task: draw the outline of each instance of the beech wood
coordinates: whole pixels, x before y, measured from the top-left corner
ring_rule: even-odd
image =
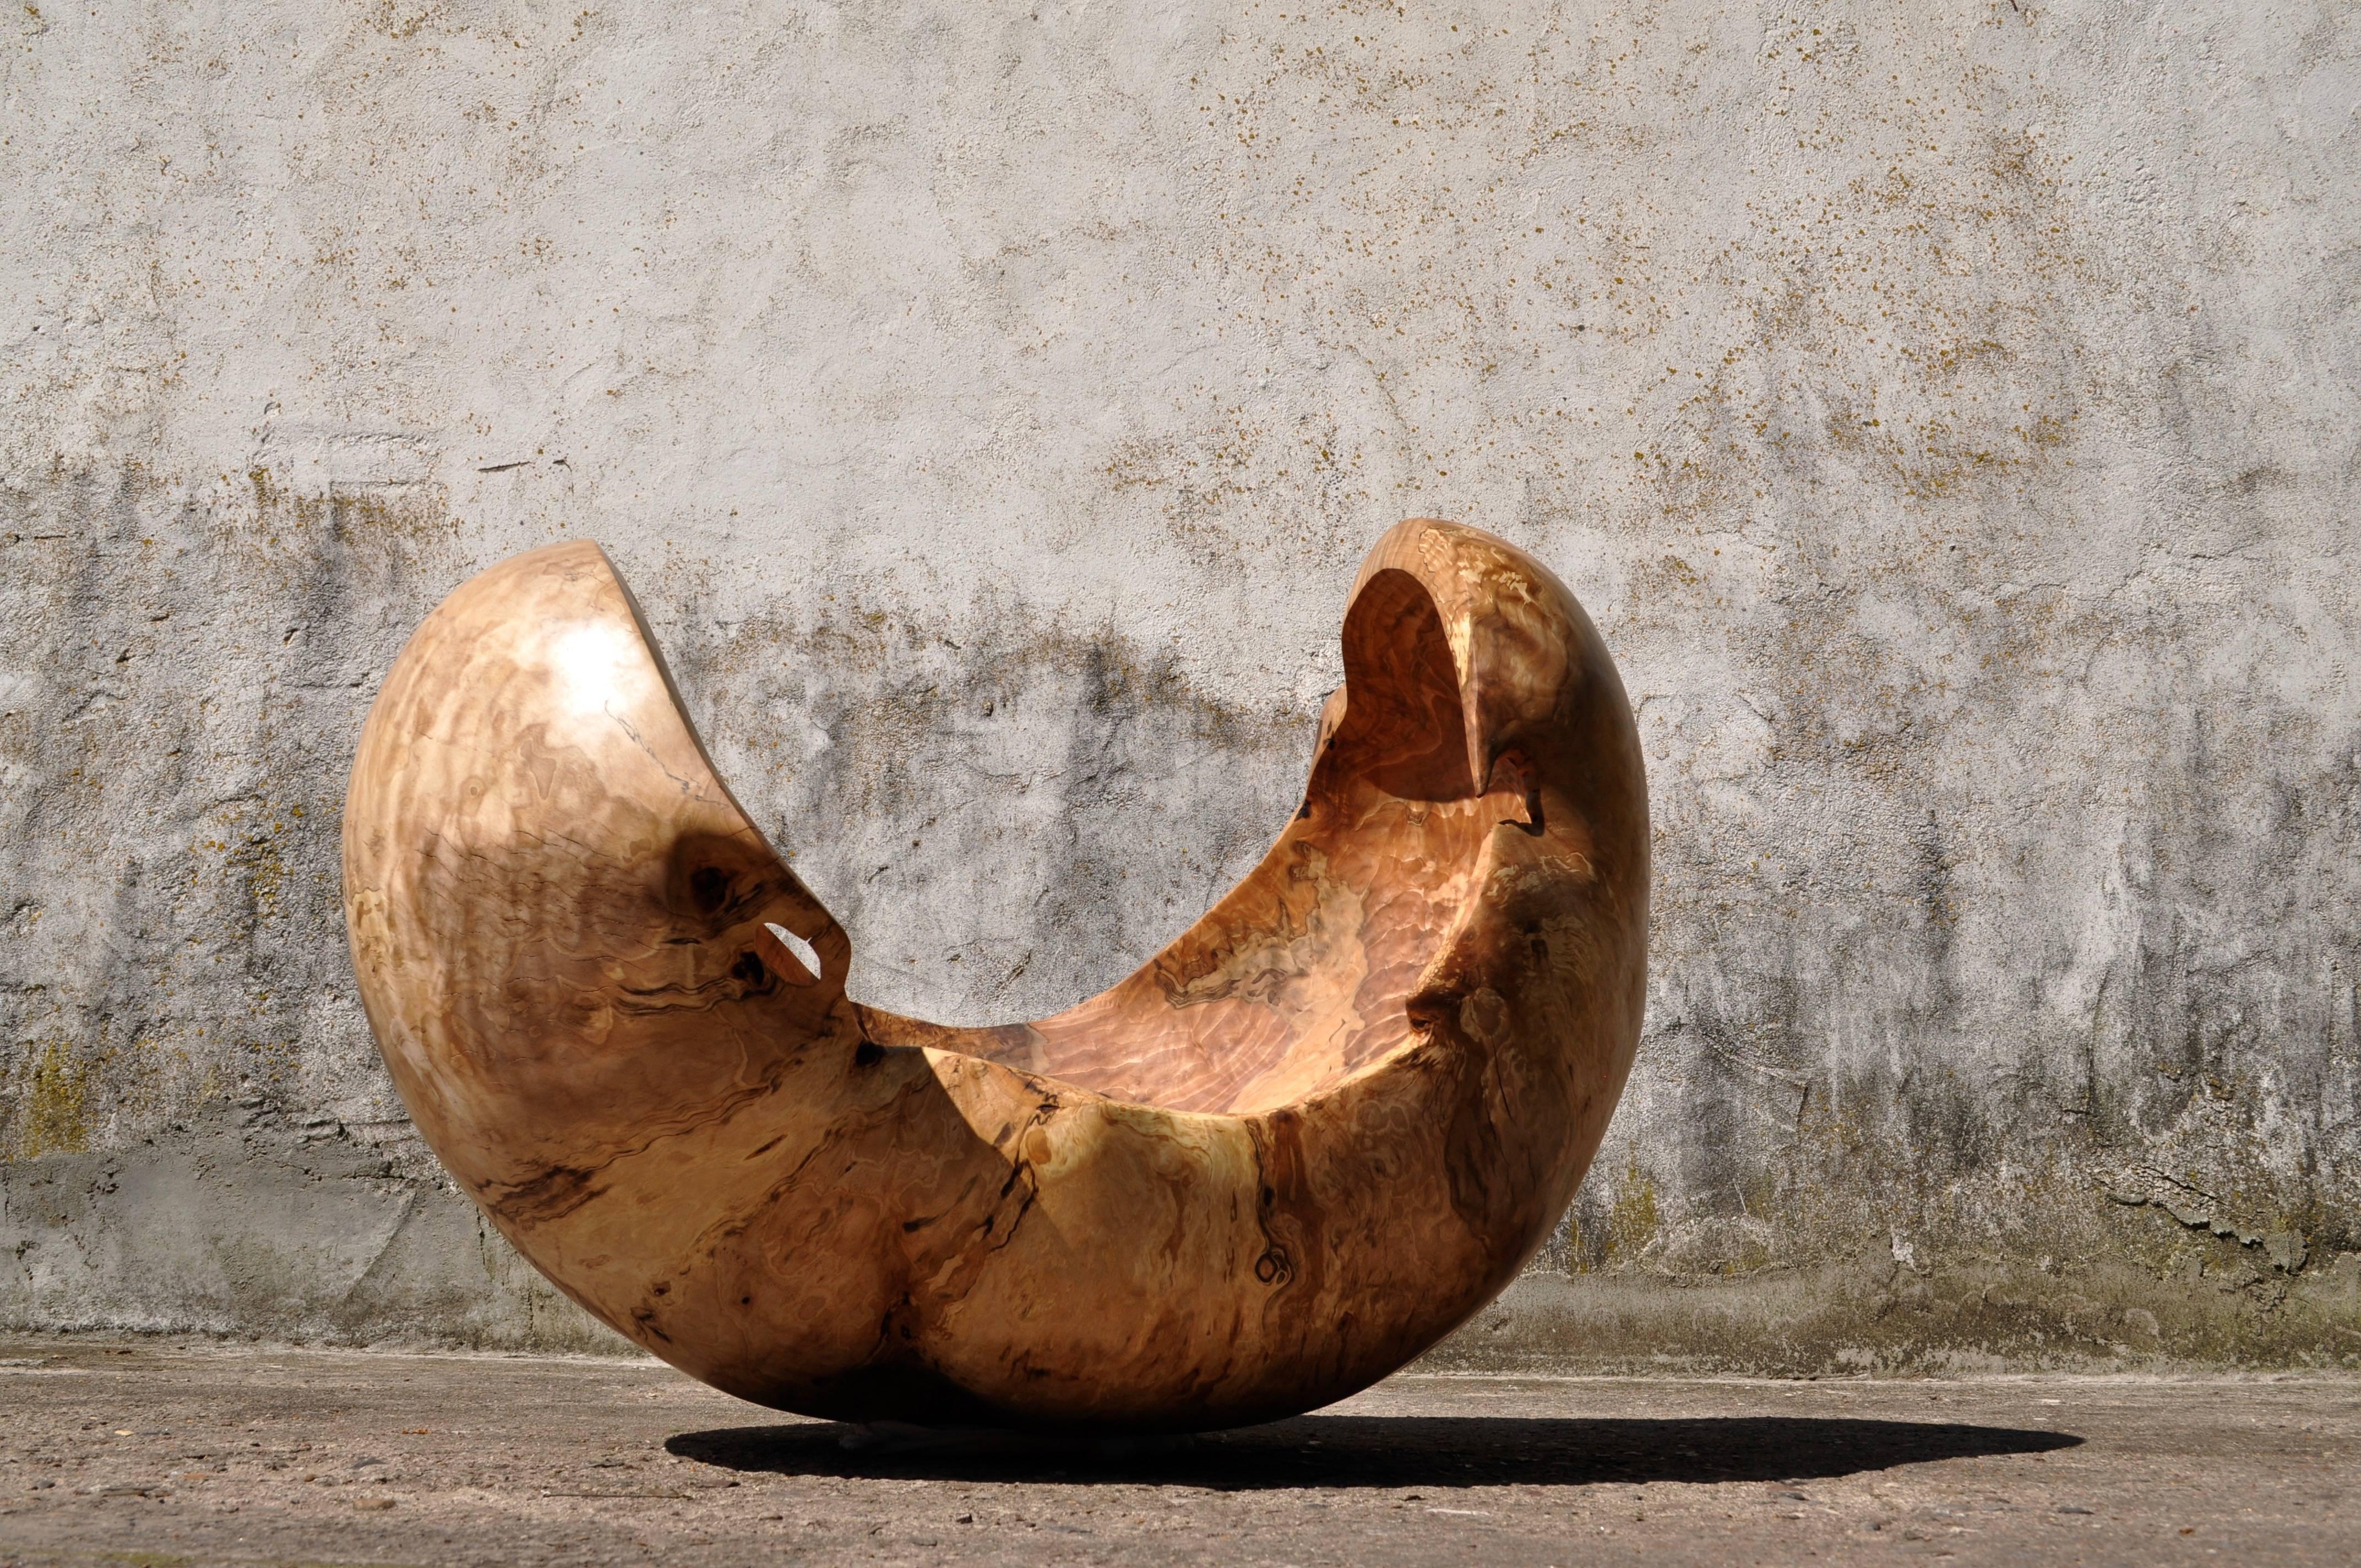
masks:
[[[464,585],[424,621],[388,676],[363,731],[345,816],[345,894],[353,955],[371,1026],[422,1135],[501,1233],[574,1300],[668,1362],[736,1396],[820,1417],[992,1424],[1202,1428],[1274,1418],[1337,1399],[1400,1366],[1494,1297],[1549,1234],[1594,1155],[1630,1069],[1642,1015],[1650,862],[1644,776],[1631,715],[1612,662],[1572,595],[1535,561],[1478,530],[1418,519],[1391,530],[1362,566],[1342,629],[1345,685],[1328,700],[1303,805],[1257,868],[1187,933],[1108,992],[1040,1022],[968,1030],[898,1017],[845,996],[850,939],[757,830],[713,770],[625,587],[596,544],[567,543],[515,557]],[[817,977],[770,927],[809,942]]]

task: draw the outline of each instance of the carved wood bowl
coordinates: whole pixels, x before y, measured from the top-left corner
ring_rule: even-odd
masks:
[[[1606,648],[1569,592],[1532,558],[1475,529],[1416,520],[1390,531],[1362,566],[1342,629],[1345,685],[1328,700],[1302,805],[1257,868],[1186,934],[1108,992],[1036,1024],[956,1029],[893,1015],[846,996],[851,941],[719,780],[626,587],[597,545],[576,542],[521,554],[461,586],[421,627],[386,679],[360,740],[344,820],[345,896],[354,961],[375,1037],[421,1133],[503,1234],[572,1299],[659,1357],[737,1397],[818,1417],[978,1425],[1194,1430],[1272,1419],[1334,1401],[1399,1368],[1496,1296],[1548,1235],[1594,1156],[1629,1071],[1642,1016],[1650,867],[1645,783],[1631,713]]]

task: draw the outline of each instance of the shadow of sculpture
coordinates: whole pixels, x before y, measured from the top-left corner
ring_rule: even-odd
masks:
[[[1939,1460],[2045,1452],[2079,1445],[2081,1438],[2054,1431],[1935,1422],[1775,1416],[1677,1419],[1589,1419],[1312,1415],[1228,1432],[1161,1439],[1069,1439],[994,1432],[889,1431],[830,1422],[710,1430],[675,1435],[664,1446],[677,1457],[736,1471],[850,1478],[1179,1485],[1239,1491],[1322,1486],[1367,1487],[1803,1481]]]

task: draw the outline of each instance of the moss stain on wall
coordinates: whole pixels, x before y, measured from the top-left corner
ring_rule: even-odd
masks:
[[[91,1138],[96,1065],[81,1058],[64,1040],[49,1039],[27,1061],[22,1088],[11,1096],[14,1113],[6,1124],[0,1124],[0,1147],[7,1147],[10,1159],[29,1161],[51,1154],[80,1154],[89,1147]]]

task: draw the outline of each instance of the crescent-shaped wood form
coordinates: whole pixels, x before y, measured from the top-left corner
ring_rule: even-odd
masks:
[[[465,584],[423,624],[386,679],[361,737],[343,828],[346,916],[362,997],[393,1079],[429,1145],[514,1246],[589,1312],[681,1369],[745,1399],[823,1417],[969,1424],[1202,1429],[1279,1417],[1340,1398],[1396,1369],[1479,1309],[1515,1276],[1565,1210],[1598,1146],[1631,1063],[1642,1016],[1650,861],[1644,774],[1631,714],[1609,655],[1571,594],[1534,560],[1480,531],[1417,520],[1391,530],[1362,566],[1342,629],[1345,685],[1329,699],[1302,806],[1257,868],[1186,934],[1104,995],[1035,1024],[963,1030],[886,1014],[844,994],[851,943],[719,782],[625,587],[598,547],[577,542],[522,554]]]

